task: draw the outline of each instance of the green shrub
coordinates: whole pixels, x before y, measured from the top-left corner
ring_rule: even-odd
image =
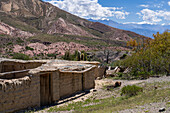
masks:
[[[25,47],[26,50],[30,50],[33,51],[34,49],[28,46]]]
[[[137,95],[139,92],[143,92],[143,88],[135,85],[126,85],[128,86],[124,86],[121,90],[121,95],[124,95],[129,97]]]
[[[123,73],[119,72],[117,73],[118,77],[122,77],[123,75]]]
[[[15,41],[19,44],[24,43],[24,41],[20,38],[18,37],[19,38]]]
[[[30,60],[29,56],[26,55],[21,53],[14,53],[13,55],[13,59],[17,59],[26,60]]]
[[[124,55],[119,58],[121,59],[125,59],[127,56],[127,54],[122,54]]]
[[[54,58],[59,54],[47,54],[48,57],[54,57]]]
[[[8,45],[12,45],[12,42],[9,42],[7,45],[10,46]]]
[[[63,57],[64,60],[71,60],[71,56],[69,51],[66,51],[64,56]]]

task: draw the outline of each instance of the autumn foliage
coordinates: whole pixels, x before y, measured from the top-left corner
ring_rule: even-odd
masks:
[[[156,33],[158,34],[153,35],[154,37],[154,39],[150,40],[145,40],[145,43],[139,48],[137,48],[138,46],[137,42],[134,40],[130,40],[127,44],[127,45],[132,47],[135,49],[135,53],[131,56],[130,56],[125,59],[121,61],[120,61],[119,65],[123,66],[124,67],[131,67],[132,69],[133,74],[135,75],[146,74],[144,75],[153,74],[169,74],[170,72],[170,32],[167,31],[162,34]]]

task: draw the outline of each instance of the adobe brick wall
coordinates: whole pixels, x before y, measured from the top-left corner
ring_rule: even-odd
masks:
[[[68,96],[79,91],[82,91],[82,77],[81,73],[74,73],[60,72],[59,77],[59,92],[60,98]]]
[[[2,63],[0,63],[0,73],[2,73]]]
[[[99,67],[97,71],[98,73],[98,77],[101,77],[102,78],[105,73],[105,68],[107,67]]]
[[[83,73],[83,90],[91,89],[95,87],[95,81],[94,83],[95,77],[95,73],[94,72],[95,68],[93,68]]]
[[[41,78],[42,79],[46,77],[43,76],[50,76],[50,80],[49,80],[51,92],[52,94],[52,101],[55,102],[62,98],[62,97],[66,97],[83,90],[87,90],[95,87],[94,78],[95,80],[95,75],[98,73],[97,66],[92,65],[88,66],[81,64],[80,68],[79,69],[79,64],[73,65],[70,66],[70,62],[64,65],[65,62],[60,63],[62,64],[56,65],[58,63],[54,62],[54,65],[50,64],[39,67],[37,67],[41,65],[45,62],[22,62],[6,61],[0,63],[0,67],[1,73],[0,74],[5,74],[1,72],[7,71],[15,71],[35,68],[37,69],[33,69],[28,72],[19,73],[15,73],[14,75],[18,77],[22,77],[23,78],[13,79],[13,74],[7,74],[8,76],[7,78],[7,76],[2,79],[0,77],[0,113],[3,112],[12,112],[30,107],[33,107],[40,106],[43,101],[45,101],[41,99],[44,99],[40,92],[45,90],[40,90],[43,79],[40,83]],[[59,69],[60,66],[67,67],[68,64],[70,68],[71,69],[63,68]],[[31,77],[25,76],[28,75],[33,75]],[[81,66],[87,67],[83,69]],[[9,77],[10,80],[5,80]],[[74,71],[77,69],[79,71]],[[65,70],[66,71],[61,71],[61,70]],[[42,78],[39,77],[41,76]]]
[[[53,102],[55,102],[59,100],[60,99],[59,88],[59,71],[56,71],[52,73],[52,77],[53,91]]]
[[[100,75],[98,66],[100,63],[101,62],[91,61],[93,62],[85,61],[76,61],[81,63],[95,65],[96,66],[94,70],[95,75],[94,73],[95,79],[98,77],[101,77],[101,73]]]
[[[1,62],[1,67],[0,65],[1,69],[0,67],[1,73],[4,72],[16,71],[20,70],[31,69],[36,68],[42,65],[44,63],[42,62],[22,62],[8,61],[5,61]]]
[[[99,71],[98,73],[99,69],[98,67],[95,67],[94,71],[95,75],[94,73],[95,80],[98,76],[99,78]]]
[[[0,73],[0,79],[15,79],[25,77],[27,74],[28,76],[28,70],[21,70],[23,71],[14,72]]]
[[[29,77],[28,76],[21,78],[17,79],[7,80],[0,80],[0,113],[3,112],[13,112],[19,110],[24,109],[28,107],[33,107],[40,106],[40,81],[39,76],[35,76]]]

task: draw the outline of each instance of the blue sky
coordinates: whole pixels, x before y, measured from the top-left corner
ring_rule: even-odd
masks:
[[[42,0],[48,2],[66,11],[86,19],[96,19],[94,20],[103,19],[110,19],[117,22],[121,23],[125,23],[150,24],[155,24],[170,25],[170,0]]]

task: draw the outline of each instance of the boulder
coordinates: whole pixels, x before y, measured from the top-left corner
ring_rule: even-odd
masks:
[[[115,81],[114,87],[120,87],[121,86],[121,82],[117,81],[116,83]]]
[[[160,107],[159,112],[164,112],[165,111],[165,107],[161,108]]]

